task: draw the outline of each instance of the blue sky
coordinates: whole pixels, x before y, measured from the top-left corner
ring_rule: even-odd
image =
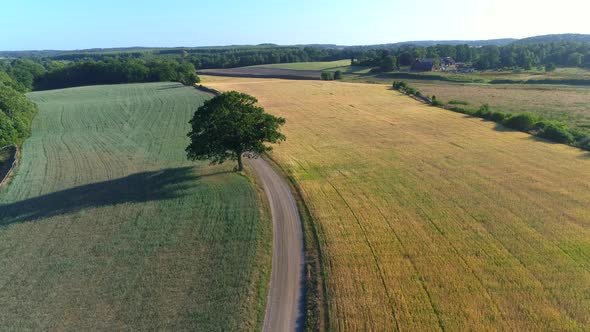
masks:
[[[587,16],[590,11],[590,0],[561,0],[557,2],[524,0],[457,0],[453,1],[431,0],[412,1],[382,0],[294,0],[288,1],[274,0],[141,0],[3,0],[0,9],[0,50],[49,49],[76,49],[101,47],[148,46],[200,46],[267,43],[288,44],[326,43],[346,45],[374,44],[413,40],[517,38],[550,33],[590,33],[590,25]]]

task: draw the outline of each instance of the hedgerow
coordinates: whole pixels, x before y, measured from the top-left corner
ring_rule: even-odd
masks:
[[[478,110],[455,105],[468,105],[469,102],[453,100],[446,105],[434,96],[430,99],[422,98],[425,102],[428,100],[430,105],[439,107],[456,112],[492,121],[500,124],[506,127],[520,131],[555,142],[569,145],[590,151],[590,137],[563,123],[551,120],[529,113],[505,113],[501,111],[493,111],[488,104],[482,105]],[[418,97],[422,97],[421,93],[417,90],[409,86],[406,82],[400,81],[394,81],[392,85],[394,89],[406,94]]]

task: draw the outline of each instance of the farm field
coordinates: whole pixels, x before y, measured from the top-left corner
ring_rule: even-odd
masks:
[[[343,60],[320,62],[306,62],[290,63],[268,64],[264,65],[252,66],[251,68],[259,67],[268,68],[284,69],[293,70],[314,70],[318,71],[333,70],[341,70],[345,71],[349,68],[351,63],[350,59],[345,59],[347,60]]]
[[[188,122],[194,111],[209,95],[176,83],[140,84],[86,87],[30,93],[29,97],[39,104],[40,111],[33,123],[32,136],[24,144],[21,163],[11,184],[0,192],[0,324],[4,330],[252,330],[259,326],[263,317],[270,264],[271,223],[259,206],[257,192],[247,178],[232,172],[233,164],[214,166],[186,161],[184,149],[187,144]]]
[[[290,63],[272,64],[233,68],[217,69],[209,69],[199,70],[200,74],[208,75],[232,77],[261,78],[303,79],[317,80],[320,79],[321,73],[324,71],[334,72],[340,69],[346,75],[350,75],[356,77],[368,71],[367,67],[350,66],[350,60],[337,60],[339,61],[321,62],[310,62]]]
[[[313,81],[295,81],[205,77],[205,85],[221,90],[237,90],[254,95],[269,112],[287,118],[284,132],[289,139],[275,147],[272,156],[297,182],[316,225],[323,255],[329,328],[342,331],[361,330],[590,330],[590,154],[564,145],[547,143],[523,133],[506,130],[492,123],[424,105],[389,89],[389,85],[376,85]]]
[[[423,82],[413,81],[409,84],[429,96],[434,95],[445,103],[452,100],[467,101],[470,105],[466,106],[477,109],[484,104],[489,104],[491,108],[511,112],[529,112],[566,123],[585,132],[590,134],[590,87],[537,86],[533,85],[482,85],[458,84],[443,82]]]

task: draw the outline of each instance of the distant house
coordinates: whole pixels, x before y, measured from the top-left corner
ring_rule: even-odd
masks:
[[[417,59],[412,63],[411,67],[411,71],[431,71],[434,69],[435,65],[435,60],[433,59]]]
[[[443,57],[445,58],[441,58],[441,66],[446,67],[455,66],[456,64],[455,60],[453,58],[449,57]]]

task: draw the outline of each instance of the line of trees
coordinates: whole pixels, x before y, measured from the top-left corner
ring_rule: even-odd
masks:
[[[590,136],[578,130],[558,121],[548,119],[538,115],[530,113],[507,113],[500,111],[493,111],[487,104],[481,106],[478,110],[465,107],[469,103],[465,101],[453,100],[446,104],[440,101],[434,96],[429,98],[425,96],[418,90],[401,81],[393,81],[392,88],[405,94],[419,98],[433,106],[440,107],[453,111],[481,118],[501,124],[506,127],[524,132],[555,142],[565,144],[590,151]]]
[[[439,59],[443,57],[451,57],[459,62],[469,63],[478,69],[520,68],[529,70],[536,66],[543,66],[551,70],[558,66],[581,67],[590,68],[590,43],[542,43],[540,44],[512,44],[504,46],[491,45],[482,47],[471,47],[467,45],[438,45],[427,47],[418,47],[406,46],[396,49],[374,50],[358,50],[353,57],[353,65],[368,66],[385,70],[392,67],[386,64],[392,59],[396,60],[393,66],[394,70],[398,66],[409,66],[417,58],[428,58]]]
[[[194,66],[189,63],[182,63],[172,60],[156,59],[147,61],[133,58],[113,58],[100,61],[86,60],[72,63],[67,65],[55,66],[34,79],[34,90],[40,90],[55,89],[79,86],[105,84],[171,81],[179,82],[186,85],[192,85],[199,82]]]
[[[32,120],[37,111],[37,106],[27,98],[23,93],[0,81],[0,147],[12,144],[21,144],[30,134],[30,129]]]

